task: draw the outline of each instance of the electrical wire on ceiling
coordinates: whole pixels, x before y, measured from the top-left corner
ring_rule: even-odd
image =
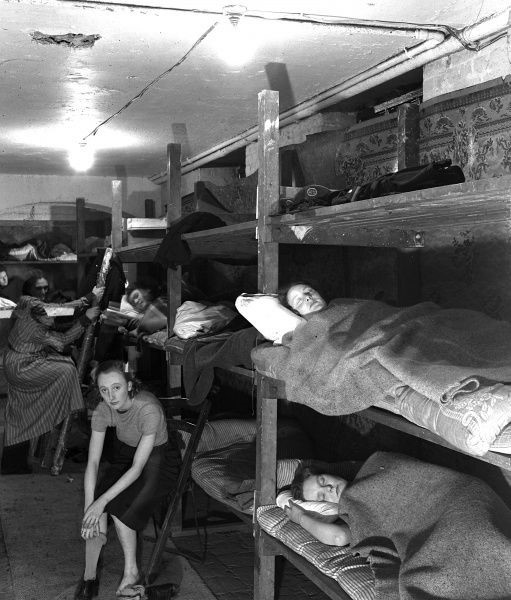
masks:
[[[90,136],[95,136],[100,128],[129,107],[132,103],[141,98],[150,88],[164,77],[169,74],[186,60],[191,53],[215,28],[220,21],[216,21],[200,36],[183,56],[175,63],[151,81],[136,95],[114,113],[95,127],[90,133],[83,137],[82,142],[85,142]]]
[[[381,21],[353,20],[337,17],[331,17],[319,15],[312,15],[301,13],[286,13],[266,11],[255,11],[245,12],[246,8],[240,6],[244,18],[248,16],[255,18],[300,22],[306,22],[316,24],[332,26],[332,25],[358,27],[396,33],[403,32],[410,36],[410,32],[420,30],[445,36],[452,32],[450,27],[429,25],[424,26],[412,23],[393,23]],[[155,84],[184,62],[194,49],[213,31],[220,21],[215,21],[196,41],[184,55],[174,64],[150,82],[136,95],[114,113],[95,127],[89,134],[82,138],[81,145],[85,143],[87,139],[96,135],[99,129],[125,110],[134,102],[139,99]],[[160,7],[114,2],[106,2],[102,0],[81,0],[81,4],[89,4],[119,6],[131,8],[145,8],[164,9]],[[180,12],[188,12],[206,14],[229,16],[228,8],[235,9],[238,5],[225,6],[223,13],[194,9],[166,8],[170,10],[176,10]],[[63,2],[69,2],[69,0],[59,0]],[[468,43],[463,44],[468,47]]]

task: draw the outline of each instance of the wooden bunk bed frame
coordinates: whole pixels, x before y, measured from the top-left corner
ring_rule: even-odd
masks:
[[[483,180],[372,199],[334,207],[321,208],[292,215],[273,216],[279,214],[278,181],[278,92],[264,91],[259,94],[259,179],[258,202],[259,290],[265,293],[275,293],[278,288],[278,243],[341,245],[408,248],[421,247],[427,244],[427,230],[453,225],[488,224],[509,221],[511,177]],[[257,374],[258,414],[257,477],[255,507],[275,503],[277,399],[285,397],[280,382]],[[284,545],[261,530],[255,520],[255,544],[256,550],[254,600],[272,600],[274,596],[275,572],[275,555],[281,555],[285,557],[323,590],[331,599],[350,599],[339,585]],[[399,416],[376,408],[370,408],[359,413],[374,421],[448,448],[453,447],[433,433],[419,427]],[[511,471],[511,457],[488,451],[480,460]],[[417,164],[418,150],[412,147],[407,153],[398,148],[399,168]],[[405,106],[402,116],[398,121],[398,139],[409,139],[406,134],[412,122]]]
[[[275,293],[278,288],[278,248],[280,243],[402,248],[411,249],[427,246],[428,230],[455,225],[490,224],[509,220],[511,177],[482,180],[361,201],[351,204],[320,208],[290,215],[279,215],[280,196],[283,189],[280,185],[279,170],[278,92],[263,90],[258,97],[259,155],[257,220],[183,235],[195,256],[211,257],[233,256],[233,247],[238,255],[241,247],[246,248],[248,255],[258,255],[258,288],[261,293]],[[277,399],[286,397],[283,383],[256,373],[258,406],[257,411],[257,474],[254,513],[260,505],[276,503],[276,461]],[[273,600],[275,587],[275,556],[282,555],[317,585],[328,596],[337,600],[350,600],[350,596],[331,578],[319,572],[313,565],[280,542],[262,531],[254,518],[255,547],[254,600]],[[417,132],[418,105],[404,105],[398,108],[398,169],[413,166],[419,163]],[[395,414],[370,407],[359,414],[375,422],[459,452],[443,439]],[[169,144],[167,148],[167,226],[181,216],[180,175],[180,145]],[[417,297],[417,265],[413,252],[404,253],[398,265],[399,302],[412,303]],[[151,261],[161,240],[149,242],[118,248],[117,252],[123,261]],[[181,274],[179,268],[168,272],[167,280],[169,295],[168,329],[172,331],[176,311],[181,302]],[[181,382],[180,356],[169,351],[167,357],[169,387],[175,396],[179,394]],[[511,457],[491,452],[478,459],[511,471]],[[233,371],[253,377],[252,372],[234,366]]]

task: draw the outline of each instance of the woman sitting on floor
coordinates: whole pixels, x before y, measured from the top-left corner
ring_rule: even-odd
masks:
[[[475,477],[395,453],[377,452],[366,460],[351,483],[337,476],[304,468],[297,472],[291,488],[293,496],[297,500],[336,503],[341,521],[327,522],[307,511],[307,504],[301,507],[293,501],[285,509],[287,516],[325,544],[341,546],[351,545],[351,552],[366,557],[374,574],[377,597],[400,600],[421,600],[427,598],[442,600],[466,600],[473,597],[482,600],[499,600],[511,597],[511,573],[508,566],[511,555],[511,510],[487,484]]]
[[[97,565],[102,546],[106,543],[107,515],[112,517],[124,555],[124,572],[116,593],[118,597],[127,598],[137,597],[137,588],[141,583],[141,575],[137,563],[137,532],[142,530],[162,499],[175,489],[180,467],[180,454],[174,439],[168,437],[165,417],[162,406],[154,395],[140,389],[139,382],[125,372],[123,363],[119,361],[106,361],[99,364],[95,373],[95,380],[102,400],[94,411],[91,424],[92,432],[84,481],[85,506],[81,529],[82,538],[86,540],[85,557],[85,571],[76,591],[74,600],[89,600],[98,594],[99,583]],[[114,459],[97,480],[107,427],[116,427],[117,445]]]

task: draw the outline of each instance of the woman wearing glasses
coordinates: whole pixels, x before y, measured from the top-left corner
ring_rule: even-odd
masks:
[[[4,368],[8,386],[8,397],[5,415],[5,431],[1,467],[2,474],[29,473],[31,469],[27,461],[30,440],[50,431],[72,412],[83,408],[83,401],[76,368],[72,358],[65,354],[67,347],[82,335],[85,329],[99,314],[99,308],[91,307],[93,296],[101,297],[102,289],[96,288],[87,296],[60,306],[74,308],[76,318],[66,331],[57,331],[53,317],[48,316],[46,308],[52,305],[45,303],[49,287],[45,274],[38,271],[24,283],[23,293],[11,317],[12,326],[8,338],[8,345],[4,357]]]

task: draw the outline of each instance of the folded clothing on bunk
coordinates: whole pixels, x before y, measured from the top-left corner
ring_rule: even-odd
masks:
[[[452,164],[451,159],[444,159],[384,174],[372,180],[348,189],[333,189],[317,184],[308,185],[300,189],[293,198],[283,200],[282,205],[283,212],[290,213],[307,210],[316,207],[336,205],[372,198],[465,182],[465,178],[461,167]]]
[[[213,333],[225,328],[237,315],[236,311],[224,304],[209,305],[202,303],[191,301],[186,301],[178,307],[176,314],[173,331],[179,338],[186,339],[194,338],[202,334]]]
[[[210,229],[224,226],[225,222],[215,214],[206,212],[199,211],[187,215],[171,223],[167,233],[160,245],[153,261],[159,263],[165,267],[175,269],[180,265],[185,265],[190,263],[191,259],[191,253],[187,243],[181,239],[181,235],[185,233]]]

